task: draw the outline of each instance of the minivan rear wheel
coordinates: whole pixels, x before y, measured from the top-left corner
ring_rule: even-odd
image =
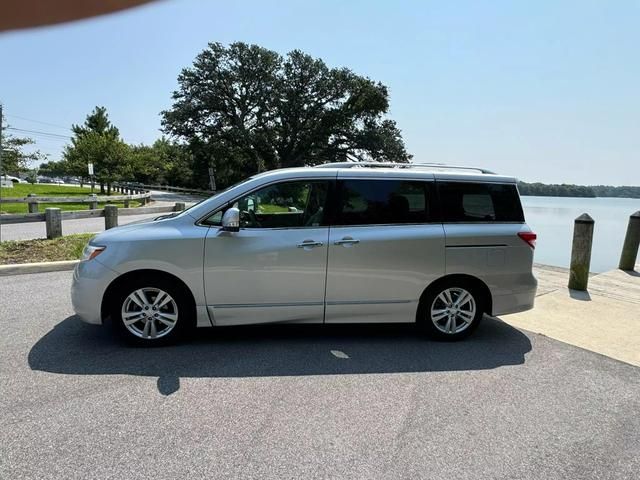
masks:
[[[436,339],[453,341],[465,338],[475,330],[481,321],[484,311],[484,300],[476,288],[470,282],[459,281],[443,283],[427,292],[421,303],[418,320],[421,327],[429,336]]]
[[[167,345],[180,339],[189,329],[193,320],[193,309],[188,296],[175,283],[163,278],[153,279],[138,278],[130,280],[120,288],[115,296],[111,313],[112,322],[116,330],[123,339],[129,343],[141,346]]]

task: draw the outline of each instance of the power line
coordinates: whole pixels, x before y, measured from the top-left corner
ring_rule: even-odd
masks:
[[[5,114],[5,116],[31,122],[49,126],[62,129],[67,131],[71,131],[70,127],[66,127],[52,123],[35,120],[20,116],[11,114]]]
[[[33,134],[29,133],[31,134],[24,134],[25,136],[26,137],[32,140],[40,142],[44,141],[68,143],[70,139],[66,138],[58,137],[54,137],[46,135],[37,134]],[[22,134],[21,131],[20,134]]]
[[[39,131],[35,130],[24,129],[13,127],[8,127],[5,129],[9,130],[23,133],[27,133],[37,135],[41,135],[48,136],[54,138],[69,139],[69,141],[72,137],[67,135],[63,135],[55,133]]]

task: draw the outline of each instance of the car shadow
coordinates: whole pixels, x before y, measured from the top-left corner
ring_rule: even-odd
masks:
[[[75,315],[62,321],[36,343],[29,352],[28,360],[31,370],[65,374],[86,375],[120,374],[158,377],[158,390],[166,396],[180,389],[180,377],[245,377],[455,371],[492,369],[503,366],[522,364],[531,348],[530,340],[521,332],[498,319],[486,317],[473,335],[462,342],[440,342],[427,340],[413,325],[269,325],[198,329],[195,338],[176,346],[157,348],[138,348],[123,346],[108,328],[85,324]]]

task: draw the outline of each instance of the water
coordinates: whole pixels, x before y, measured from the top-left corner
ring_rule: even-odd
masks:
[[[640,209],[640,199],[605,198],[542,197],[532,196],[522,196],[522,200],[527,223],[537,233],[538,237],[535,253],[535,262],[554,266],[569,267],[574,219],[583,213],[588,213],[595,221],[591,266],[590,271],[601,272],[617,268],[629,216]]]

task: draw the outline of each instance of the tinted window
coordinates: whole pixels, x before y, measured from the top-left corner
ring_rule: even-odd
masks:
[[[505,184],[450,182],[438,182],[438,188],[443,219],[444,222],[523,222],[524,218],[518,193],[515,185]]]
[[[233,207],[240,209],[240,228],[282,228],[317,227],[323,225],[325,204],[328,190],[328,183],[323,181],[315,182],[296,181],[280,183],[268,186],[244,196],[235,201]],[[222,210],[208,218],[206,224],[213,225],[221,225]]]
[[[386,180],[347,180],[340,182],[340,200],[335,224],[342,225],[392,224],[413,223],[423,223],[428,221],[429,204],[428,199],[428,183],[416,181]]]

